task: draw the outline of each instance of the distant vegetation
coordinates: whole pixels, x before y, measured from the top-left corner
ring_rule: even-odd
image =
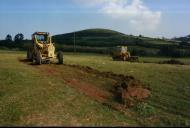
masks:
[[[174,38],[174,40],[184,42],[182,43],[186,43],[190,42],[190,35],[186,35],[188,36],[182,37]]]
[[[120,45],[125,45],[129,46],[129,51],[130,51],[132,55],[147,56],[159,56],[180,57],[185,57],[190,56],[190,43],[188,43],[189,40],[182,38],[176,38],[172,40],[155,38],[144,37],[143,35],[135,36],[131,35],[127,35],[119,32],[105,29],[87,29],[89,30],[78,31],[74,33],[70,33],[58,35],[54,35],[53,37],[53,41],[55,42],[57,50],[61,50],[69,52],[74,51],[74,36],[75,38],[76,51],[79,52],[87,52],[96,53],[109,54],[111,46],[112,47],[114,47]],[[20,38],[22,39],[18,41],[14,40],[13,42],[12,39],[11,35],[6,35],[8,36],[4,40],[0,41],[0,46],[3,47],[14,48],[18,48],[24,50],[26,50],[31,44],[31,40],[23,40],[21,33],[19,37]],[[189,37],[188,35],[188,39],[190,39]],[[17,36],[18,38],[18,33]]]

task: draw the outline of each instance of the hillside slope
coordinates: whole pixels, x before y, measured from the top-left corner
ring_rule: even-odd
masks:
[[[174,45],[174,42],[171,42],[159,39],[150,38],[139,36],[140,37],[129,35],[127,35],[116,31],[105,29],[86,29],[88,30],[84,30],[75,32],[75,36],[76,44],[82,46],[90,46],[105,47],[109,47],[119,45],[130,45],[141,46],[158,47],[161,45],[166,45],[171,44],[169,45]],[[74,33],[69,33],[65,34],[57,35],[53,36],[53,39],[56,43],[61,44],[69,45],[73,45],[74,39]]]

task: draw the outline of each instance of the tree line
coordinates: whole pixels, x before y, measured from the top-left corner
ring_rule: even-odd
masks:
[[[9,34],[6,36],[5,41],[9,42],[13,42],[14,41],[15,43],[22,42],[20,41],[24,40],[24,35],[21,33],[19,33],[14,36],[14,40],[13,41],[12,36]]]
[[[28,48],[31,44],[31,40],[24,39],[24,35],[21,33],[16,34],[13,38],[10,34],[7,34],[5,38],[3,39],[5,40],[0,40],[0,45],[1,49],[5,49],[10,48],[10,49],[14,48],[22,50],[24,50],[28,49]]]

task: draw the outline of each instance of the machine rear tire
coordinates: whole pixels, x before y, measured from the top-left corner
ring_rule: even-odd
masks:
[[[37,55],[36,59],[36,63],[37,65],[41,65],[42,63],[42,57],[40,51]]]
[[[63,56],[63,52],[61,51],[59,52],[58,52],[57,56],[58,60],[58,64],[63,64],[64,62]]]

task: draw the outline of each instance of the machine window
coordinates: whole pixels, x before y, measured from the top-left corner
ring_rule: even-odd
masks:
[[[43,41],[43,42],[47,41],[47,36],[43,35],[36,35],[37,42],[38,41]]]

